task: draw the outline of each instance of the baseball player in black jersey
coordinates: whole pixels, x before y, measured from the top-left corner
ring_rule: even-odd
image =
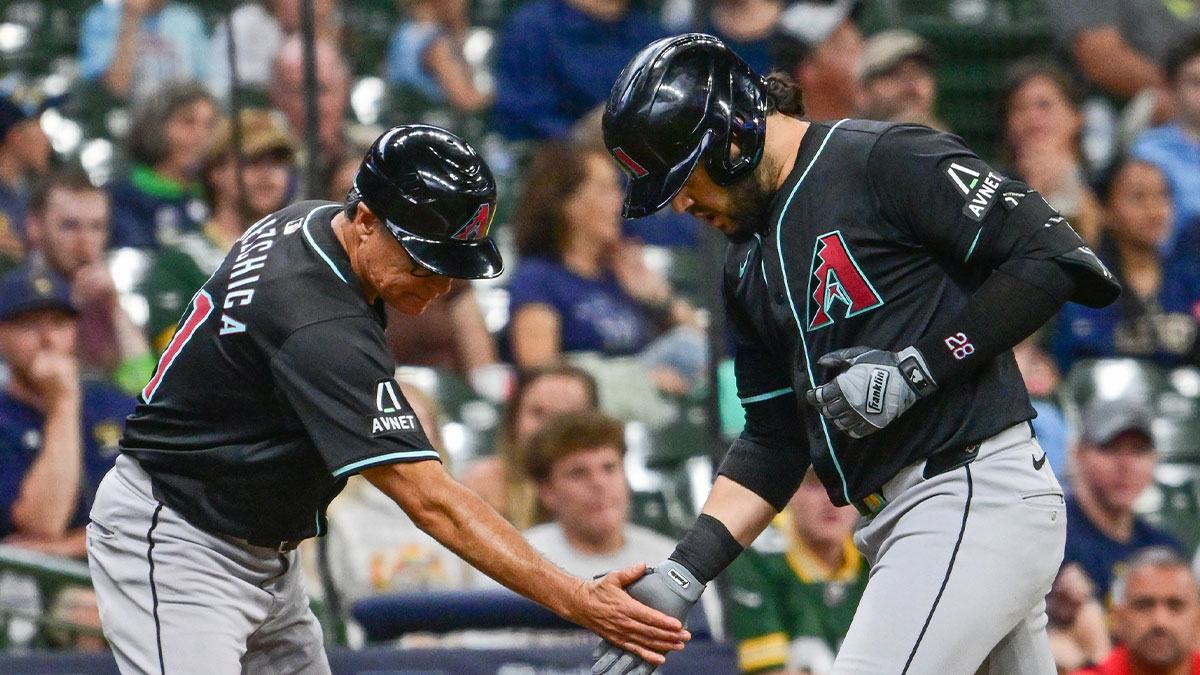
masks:
[[[435,127],[414,125],[391,128],[369,150],[345,204],[311,201],[291,205],[248,228],[217,271],[194,296],[126,428],[117,464],[100,485],[87,531],[87,547],[105,635],[123,673],[329,673],[319,629],[301,585],[296,544],[325,530],[325,508],[351,474],[360,473],[391,497],[430,535],[498,581],[647,658],[661,662],[661,652],[681,648],[687,634],[678,620],[633,602],[621,587],[643,574],[638,566],[592,581],[575,580],[535,554],[518,533],[477,496],[448,477],[392,376],[395,364],[385,345],[383,303],[415,315],[458,278],[489,278],[500,274],[503,261],[488,233],[495,201],[495,184],[486,165],[462,139]]]
[[[994,171],[953,136],[920,126],[854,120],[803,122],[800,91],[783,77],[762,78],[715,37],[692,34],[662,39],[641,51],[617,79],[603,119],[605,143],[630,178],[624,215],[637,218],[667,206],[691,213],[730,237],[724,276],[727,324],[734,345],[738,394],[746,410],[746,428],[728,451],[701,515],[670,557],[628,588],[633,597],[681,618],[711,580],[758,535],[785,504],[811,465],[836,504],[853,504],[862,514],[855,541],[872,566],[870,581],[832,669],[835,675],[1053,674],[1043,601],[1062,559],[1066,516],[1061,488],[1031,432],[1032,409],[1010,350],[1070,300],[1097,307],[1112,303],[1121,289],[1061,216],[1028,186]],[[614,646],[601,643],[593,673],[649,673],[655,667]]]

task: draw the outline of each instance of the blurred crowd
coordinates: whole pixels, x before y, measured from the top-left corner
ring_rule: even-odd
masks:
[[[1073,304],[1015,351],[1038,415],[1033,427],[1055,471],[1069,487],[1066,561],[1048,601],[1051,638],[1061,673],[1200,673],[1200,597],[1193,564],[1200,533],[1200,5],[1186,0],[394,0],[311,0],[313,83],[307,83],[303,1],[120,0],[52,2],[0,1],[0,538],[0,571],[13,549],[80,560],[90,496],[114,459],[123,424],[190,299],[249,225],[298,198],[344,200],[368,143],[394,123],[428,122],[450,127],[479,147],[501,182],[496,229],[507,267],[499,280],[457,284],[418,318],[389,311],[388,336],[404,391],[454,474],[479,493],[563,569],[584,576],[667,555],[704,498],[714,458],[741,420],[713,402],[737,396],[714,372],[726,357],[713,290],[697,264],[715,250],[690,218],[666,212],[633,226],[620,218],[623,177],[602,146],[598,114],[620,69],[639,48],[662,35],[695,30],[719,35],[761,73],[783,70],[802,86],[809,119],[856,117],[922,124],[961,135],[998,170],[1027,182],[1067,218],[1123,283],[1121,299],[1099,311]],[[858,513],[833,506],[811,475],[772,526],[724,575],[704,607],[713,635],[734,645],[743,672],[827,673],[869,574],[850,537]],[[491,584],[407,521],[398,506],[356,477],[330,508],[330,533],[309,546],[310,587],[346,642],[362,643],[352,618],[355,602],[384,594],[485,589]],[[0,573],[0,644],[102,649],[91,591],[73,583],[52,590],[12,571]]]

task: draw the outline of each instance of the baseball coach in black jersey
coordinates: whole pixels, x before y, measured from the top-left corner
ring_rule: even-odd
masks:
[[[604,142],[630,179],[623,213],[635,219],[667,206],[692,214],[729,237],[723,287],[745,429],[724,458],[703,512],[669,558],[628,588],[633,597],[682,618],[704,588],[780,511],[811,466],[836,504],[853,504],[862,514],[855,541],[872,565],[871,579],[832,670],[835,675],[1053,674],[1043,601],[1062,559],[1066,520],[1062,491],[1031,431],[1033,412],[1011,350],[1070,300],[1098,308],[1113,302],[1121,289],[1067,222],[1027,185],[995,171],[955,137],[922,126],[847,119],[825,123],[804,121],[801,91],[781,76],[762,77],[714,36],[690,34],[662,39],[643,49],[620,74],[603,115]],[[594,673],[648,673],[655,667],[614,646],[601,644]]]
[[[462,139],[433,126],[392,127],[371,146],[345,203],[303,201],[270,215],[247,230],[212,277],[196,293],[127,423],[116,466],[99,487],[87,532],[87,547],[104,629],[122,673],[329,673],[320,630],[301,585],[296,545],[325,530],[325,509],[351,474],[360,473],[397,502],[421,529],[499,582],[655,662],[689,638],[680,621],[633,601],[621,588],[643,574],[640,565],[589,582],[569,576],[536,554],[510,525],[473,493],[448,476],[392,376],[396,365],[384,341],[384,304],[417,315],[456,278],[485,278],[500,275],[503,260],[488,233],[495,202],[495,184],[487,165]]]

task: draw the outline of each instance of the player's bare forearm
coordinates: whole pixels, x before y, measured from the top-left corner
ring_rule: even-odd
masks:
[[[18,497],[12,508],[12,519],[17,532],[39,538],[55,539],[61,537],[66,531],[77,504],[82,470],[82,436],[80,421],[81,394],[76,392],[62,396],[48,406],[44,427],[42,448],[22,482]]]
[[[719,520],[743,547],[748,547],[767,526],[777,513],[774,507],[757,494],[725,476],[718,476],[708,497],[701,511]]]
[[[603,580],[587,582],[567,574],[539,555],[510,524],[476,494],[452,479],[437,462],[428,461],[371,468],[362,474],[400,505],[417,526],[471,564],[509,588],[625,647],[655,662],[662,662],[661,652],[680,648],[687,635],[679,621],[639,604],[620,589],[640,576],[640,571],[611,574]]]

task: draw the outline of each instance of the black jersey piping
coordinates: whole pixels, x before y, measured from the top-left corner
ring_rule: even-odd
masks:
[[[154,575],[155,568],[153,556],[154,542],[152,536],[157,526],[160,512],[163,508],[163,503],[159,502],[152,515],[150,526],[147,533],[147,540],[148,544],[147,555],[149,570],[149,580],[152,603],[152,612],[155,628],[157,652],[161,675],[165,675],[165,664],[162,643],[162,633],[158,610],[159,604],[157,590]]]
[[[951,554],[943,580],[922,628],[913,646],[901,675],[906,675],[912,663],[918,648],[930,624],[936,609],[945,590],[953,568],[964,536],[973,494],[973,483],[970,465],[962,467],[966,470],[967,486],[967,494],[959,533]]]
[[[798,315],[788,279],[783,258],[783,248],[781,242],[781,235],[783,219],[795,195],[838,127],[848,120],[843,119],[832,125],[799,179],[793,187],[781,211],[776,224],[776,247],[778,251],[781,275],[791,311],[797,326],[799,337],[806,356],[809,350],[805,339],[805,328]],[[843,497],[847,502],[852,501],[850,495],[845,475],[835,451],[825,418],[818,415],[819,420],[831,458],[841,483]],[[805,364],[810,386],[815,389],[816,385],[811,366],[811,358],[805,358]]]

